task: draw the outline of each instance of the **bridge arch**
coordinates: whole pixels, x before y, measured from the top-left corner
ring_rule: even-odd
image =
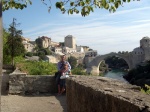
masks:
[[[100,55],[96,57],[89,63],[88,64],[86,70],[87,73],[94,75],[99,75],[99,67],[101,62],[106,58],[110,56],[117,56],[125,60],[128,65],[129,69],[132,69],[133,68],[131,62],[130,56],[127,54],[112,53],[111,53],[104,55]]]

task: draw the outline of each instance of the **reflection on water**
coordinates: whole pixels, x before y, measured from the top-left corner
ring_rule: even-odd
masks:
[[[107,77],[120,80],[126,82],[127,82],[123,77],[123,76],[125,73],[125,72],[117,70],[113,70],[111,71],[110,71],[104,74],[104,77]]]

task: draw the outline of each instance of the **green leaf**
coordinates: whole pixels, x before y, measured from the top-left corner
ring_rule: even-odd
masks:
[[[73,6],[74,4],[74,2],[72,2],[71,1],[70,6]]]
[[[123,2],[126,2],[126,0],[123,0]]]
[[[93,7],[90,7],[92,12],[94,12]]]
[[[85,4],[86,2],[86,4],[90,4],[90,0],[86,0]]]
[[[121,1],[118,1],[118,6],[121,5]]]
[[[115,3],[115,7],[118,8],[118,3]]]
[[[107,6],[106,5],[106,1],[104,0],[102,0],[103,7]]]
[[[73,14],[73,10],[71,9],[69,9],[68,12],[68,14]]]
[[[112,7],[113,12],[117,11],[116,10],[116,8],[114,7]]]
[[[99,1],[97,5],[99,7],[101,7],[101,3]]]
[[[80,11],[76,10],[76,14],[80,13],[78,12]]]
[[[32,5],[32,2],[29,0],[30,5]]]
[[[84,6],[85,4],[82,0],[80,3],[80,6]]]
[[[98,3],[97,2],[97,0],[94,0],[94,4]]]
[[[109,4],[108,3],[105,5],[105,9],[109,9]]]
[[[127,1],[130,2],[130,0]]]
[[[65,8],[61,8],[61,11],[65,11]]]
[[[109,2],[114,2],[114,0],[109,0]]]
[[[90,6],[85,7],[88,9],[88,12],[92,11],[91,10]]]
[[[70,10],[70,14],[73,14],[73,10],[71,8]]]
[[[61,3],[60,2],[56,2],[56,8],[61,8]]]

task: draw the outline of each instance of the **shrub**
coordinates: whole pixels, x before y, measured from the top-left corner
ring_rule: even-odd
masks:
[[[32,57],[33,55],[33,53],[29,52],[28,53],[27,51],[26,56]]]
[[[26,61],[18,63],[15,65],[19,68],[20,68],[21,71],[25,72],[30,75],[53,75],[57,70],[57,69],[56,65],[51,63],[40,61],[39,62],[35,61]]]
[[[68,58],[68,61],[70,64],[73,70],[76,66],[77,64],[77,59],[75,57],[71,56]]]
[[[82,68],[77,67],[72,70],[72,74],[81,75],[89,75],[85,72],[84,71]]]
[[[150,86],[146,84],[145,83],[145,88],[142,88],[141,90],[143,93],[150,94]]]

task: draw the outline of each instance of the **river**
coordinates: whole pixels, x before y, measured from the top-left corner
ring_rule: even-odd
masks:
[[[128,82],[123,78],[123,75],[126,73],[120,70],[113,70],[111,71],[110,71],[104,74],[104,77],[107,77],[115,79],[120,80],[124,82]]]

